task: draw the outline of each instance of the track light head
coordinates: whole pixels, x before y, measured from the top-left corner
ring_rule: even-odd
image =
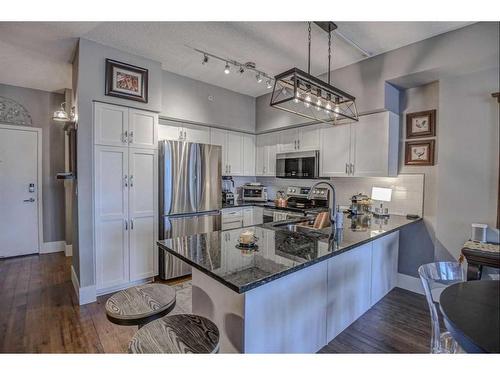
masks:
[[[207,55],[205,54],[204,54],[202,62],[202,66],[203,65],[207,64],[209,59]]]
[[[240,66],[239,70],[238,70],[240,74],[242,74],[246,71],[245,70],[243,66]]]
[[[266,86],[269,90],[270,89],[272,88],[272,80],[270,79],[269,78],[266,82]]]
[[[226,62],[224,72],[225,74],[229,74],[230,72],[230,67],[228,62]]]
[[[256,75],[256,79],[258,83],[261,83],[262,81],[262,77],[260,73],[259,73]]]

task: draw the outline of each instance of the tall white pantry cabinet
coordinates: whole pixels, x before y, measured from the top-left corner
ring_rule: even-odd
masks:
[[[96,287],[98,295],[121,289],[157,275],[157,206],[158,167],[157,154],[158,115],[151,112],[96,102],[94,108],[94,231],[96,262]]]

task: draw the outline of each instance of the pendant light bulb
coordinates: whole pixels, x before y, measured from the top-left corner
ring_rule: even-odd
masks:
[[[325,113],[329,113],[330,112],[332,108],[330,104],[330,102],[327,102],[326,106],[325,107]]]
[[[309,94],[307,94],[305,98],[305,100],[304,104],[306,108],[309,108],[310,106],[311,98]]]
[[[295,103],[299,103],[300,93],[297,91],[294,99],[293,99]]]
[[[261,83],[262,81],[262,77],[260,73],[259,73],[256,75],[256,79],[258,83]]]
[[[334,117],[337,118],[339,117],[340,110],[338,105],[336,104],[334,108]]]
[[[316,103],[316,108],[319,112],[321,110],[322,102],[318,97],[318,99]]]
[[[230,72],[230,67],[228,62],[227,61],[225,67],[224,72],[225,74],[229,74]]]

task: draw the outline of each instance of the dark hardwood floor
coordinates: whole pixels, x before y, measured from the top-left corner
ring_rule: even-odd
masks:
[[[104,307],[107,296],[98,297],[97,302],[82,306],[78,305],[70,277],[70,260],[61,253],[12,258],[0,260],[0,353],[126,353],[128,342],[138,328],[113,325],[106,319]],[[430,339],[430,319],[424,297],[401,289],[395,289],[319,352],[324,353],[427,353]]]

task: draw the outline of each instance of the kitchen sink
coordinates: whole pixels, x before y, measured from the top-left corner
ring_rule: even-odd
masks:
[[[278,228],[282,230],[287,230],[291,232],[299,233],[303,233],[320,232],[320,230],[312,227],[309,225],[313,224],[309,221],[304,221],[300,222],[296,222],[290,223],[291,222],[273,224],[273,228]]]

